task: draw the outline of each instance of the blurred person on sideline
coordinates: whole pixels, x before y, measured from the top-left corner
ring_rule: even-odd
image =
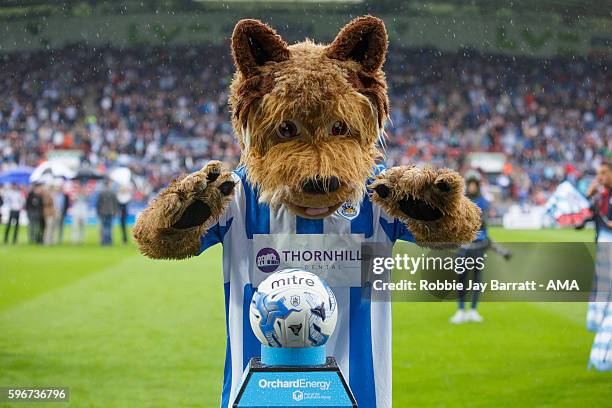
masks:
[[[587,329],[596,332],[591,351],[588,366],[601,371],[612,371],[612,220],[612,165],[609,161],[603,163],[598,167],[596,176],[587,192],[587,196],[592,202],[596,233],[596,255],[595,274],[592,293],[587,314]]]
[[[12,184],[8,190],[4,195],[4,200],[6,201],[9,211],[9,217],[6,224],[4,238],[4,243],[8,244],[11,226],[13,226],[12,244],[17,244],[20,213],[24,206],[24,198],[22,193],[17,184]]]
[[[4,204],[3,196],[3,192],[2,185],[0,185],[0,226],[2,223],[2,208]]]
[[[61,190],[61,186],[59,182],[55,182],[50,189],[51,194],[55,211],[54,224],[53,229],[55,233],[52,240],[54,245],[55,244],[61,243],[60,237],[63,239],[62,224],[62,211],[64,207],[64,198],[63,193]]]
[[[117,212],[119,204],[115,193],[111,187],[111,179],[105,179],[104,182],[103,187],[98,196],[96,204],[96,209],[99,219],[100,217],[101,231],[101,245],[106,246],[112,245],[112,224],[113,218]]]
[[[44,228],[43,237],[43,241],[44,245],[53,245],[55,236],[55,230],[57,223],[57,214],[55,205],[53,197],[53,186],[44,186],[42,190],[43,204]]]
[[[491,250],[502,256],[506,261],[512,257],[512,253],[492,240],[488,233],[488,222],[489,202],[484,196],[482,186],[482,179],[478,171],[466,173],[466,194],[481,210],[481,228],[475,240],[471,243],[461,246],[457,256],[468,258],[484,258],[487,251]],[[479,290],[472,290],[472,297],[469,311],[465,311],[465,299],[467,294],[467,290],[460,290],[458,293],[458,309],[454,315],[450,318],[450,322],[454,324],[459,324],[467,322],[481,322],[484,320],[477,310]],[[467,270],[459,276],[459,281],[464,287],[468,286],[468,275],[471,271],[473,275],[472,283],[482,283],[482,269],[478,269],[475,264],[473,269]]]
[[[2,208],[4,205],[4,200],[2,198],[3,191],[2,190],[3,187],[1,183],[0,186],[0,225],[2,225]]]
[[[63,182],[59,182],[55,184],[53,191],[53,196],[54,204],[56,211],[56,222],[57,238],[55,242],[61,244],[63,243],[63,239],[64,231],[65,220],[70,203],[69,202],[69,196],[65,192],[63,188]]]
[[[475,240],[471,243],[462,246],[459,251],[459,256],[467,258],[483,258],[489,243],[489,239],[487,227],[487,215],[489,207],[489,202],[483,197],[481,189],[481,176],[475,171],[466,174],[466,195],[481,209],[481,227]],[[450,322],[454,324],[459,324],[467,322],[481,322],[484,320],[477,310],[479,290],[472,290],[472,297],[469,311],[465,311],[465,301],[467,290],[463,289],[458,291],[458,309],[454,315],[450,318]],[[480,284],[482,271],[476,267],[459,275],[459,281],[464,287],[468,286],[468,275],[472,272],[473,276],[472,281]]]
[[[85,186],[83,184],[79,184],[75,193],[71,212],[72,218],[72,241],[76,244],[81,244],[84,242],[88,205],[88,197],[85,190]]]
[[[597,170],[596,176],[593,180],[586,193],[587,198],[589,198],[593,204],[594,214],[594,219],[596,226],[596,242],[600,232],[604,232],[612,230],[612,205],[610,202],[612,199],[612,163],[609,161],[605,161],[600,164]]]
[[[39,184],[33,184],[31,187],[26,199],[26,211],[28,219],[28,236],[30,244],[42,244],[43,240],[43,227],[44,223],[43,208],[43,197],[41,191],[43,187]]]
[[[124,185],[120,185],[117,196],[119,207],[120,223],[122,236],[122,240],[123,244],[127,244],[128,240],[127,227],[127,217],[128,213],[127,210],[129,202],[132,200],[132,191],[131,187]]]

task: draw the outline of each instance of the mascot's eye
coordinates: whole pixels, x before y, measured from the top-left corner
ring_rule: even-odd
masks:
[[[290,139],[300,135],[300,129],[298,124],[289,120],[285,121],[281,122],[279,126],[277,127],[276,132],[279,138],[284,139]]]
[[[345,122],[341,121],[335,121],[331,126],[330,132],[329,134],[333,136],[339,136],[346,135],[348,132],[348,127]]]

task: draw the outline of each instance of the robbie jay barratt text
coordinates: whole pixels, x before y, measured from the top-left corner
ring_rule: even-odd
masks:
[[[489,282],[480,282],[469,280],[465,286],[462,282],[442,280],[429,281],[421,279],[417,282],[403,279],[397,282],[384,282],[381,280],[374,280],[372,288],[377,291],[413,291],[450,290],[448,291],[472,290],[481,292],[490,291],[535,291],[539,289],[549,291],[579,291],[580,288],[576,280],[549,280],[545,283],[539,283],[536,281],[510,282],[506,282],[498,280],[492,280]]]

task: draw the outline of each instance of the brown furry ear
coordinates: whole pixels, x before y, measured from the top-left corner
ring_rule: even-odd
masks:
[[[270,61],[279,62],[289,59],[289,52],[287,44],[272,28],[258,20],[250,19],[239,20],[234,29],[231,42],[233,59],[238,70],[247,78],[254,76],[259,72],[259,67]]]
[[[329,58],[345,61],[352,60],[360,64],[365,72],[370,73],[374,72],[380,69],[384,62],[387,50],[387,35],[384,23],[381,19],[369,15],[354,19],[343,28],[331,45],[329,45],[326,53]]]

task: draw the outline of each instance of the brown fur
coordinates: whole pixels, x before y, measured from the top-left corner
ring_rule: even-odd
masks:
[[[385,60],[387,48],[387,33],[382,21],[372,16],[366,16],[355,19],[345,26],[338,35],[333,43],[327,49],[326,54],[329,58],[344,61],[350,61],[354,55],[354,49],[366,49],[363,60],[359,59],[361,69],[349,73],[347,80],[357,91],[369,97],[378,108],[378,125],[382,128],[389,112],[389,104],[386,83],[382,74],[382,66]]]
[[[253,56],[234,51],[234,56],[238,70],[231,86],[230,103],[233,113],[233,124],[243,151],[242,162],[246,165],[249,181],[260,188],[262,200],[276,207],[283,203],[302,216],[298,207],[330,207],[330,212],[346,200],[360,201],[365,193],[365,182],[380,154],[375,146],[388,112],[385,77],[381,69],[386,52],[387,42],[385,29],[381,20],[369,16],[356,20],[343,29],[330,47],[307,41],[289,46],[280,41],[273,41],[269,53],[283,56],[252,67]],[[342,188],[325,196],[305,194],[300,187],[305,180],[330,176],[339,177]],[[276,134],[276,129],[283,120],[292,120],[302,127],[300,137],[294,140],[280,140]],[[332,123],[339,120],[345,122],[349,129],[349,134],[342,137],[330,137],[329,132]],[[273,32],[268,26],[262,25],[250,25],[254,31],[258,30],[271,36]],[[247,42],[241,37],[232,41]],[[259,38],[265,34],[250,33]]]
[[[480,226],[480,209],[463,195],[464,181],[460,175],[448,169],[420,169],[415,167],[405,166],[391,168],[377,178],[369,187],[373,189],[382,184],[390,188],[390,193],[388,197],[382,198],[374,191],[372,195],[372,200],[379,205],[389,214],[403,221],[413,234],[417,242],[421,245],[434,247],[460,244],[473,241]],[[441,210],[443,217],[435,221],[419,221],[406,216],[399,207],[398,202],[408,195],[420,199]],[[450,188],[449,192],[442,191],[435,186],[441,182],[446,183]]]
[[[329,58],[343,61],[354,60],[360,64],[363,71],[369,73],[373,73],[381,70],[383,64],[386,56],[387,46],[387,34],[383,21],[373,16],[364,16],[355,19],[347,24],[340,32],[332,44],[326,49],[326,54]],[[359,50],[365,50],[360,53]]]
[[[286,42],[271,28],[257,20],[249,19],[245,19],[238,22],[234,30],[232,37],[232,55],[240,71],[248,78],[258,74],[259,68],[261,64],[269,61],[278,62],[289,59],[289,53]]]
[[[217,161],[211,161],[202,170],[175,180],[163,191],[153,201],[138,218],[133,232],[140,249],[143,254],[155,259],[179,259],[186,258],[196,255],[200,247],[200,238],[208,228],[216,223],[219,217],[225,210],[231,200],[232,195],[225,196],[218,190],[221,183],[232,180],[230,172],[221,173],[221,163]],[[201,200],[211,208],[211,215],[203,225],[187,229],[178,229],[172,227],[181,217],[184,212],[195,200]],[[222,174],[213,182],[208,182],[208,177],[211,172]]]
[[[237,70],[231,85],[229,101],[232,111],[232,123],[242,151],[241,161],[246,166],[248,181],[259,188],[261,200],[274,207],[283,204],[296,214],[307,217],[307,208],[327,209],[324,213],[310,218],[321,218],[329,215],[345,201],[359,202],[366,192],[365,183],[381,153],[376,146],[389,112],[386,80],[382,70],[387,50],[387,36],[383,21],[371,16],[356,18],[342,29],[331,45],[320,45],[308,40],[288,46],[274,30],[257,20],[242,20],[237,24],[232,37],[232,53]],[[448,170],[423,170],[403,167],[391,169],[377,178],[372,187],[384,182],[394,193],[384,199],[373,193],[372,199],[390,214],[404,221],[420,243],[429,245],[438,242],[458,243],[472,241],[479,226],[479,210],[461,194],[463,181],[459,175]],[[154,258],[183,258],[198,254],[200,237],[224,212],[231,198],[220,193],[217,187],[231,176],[224,172],[212,184],[206,181],[211,170],[218,171],[220,163],[212,162],[200,171],[174,182],[154,200],[139,218],[134,231],[142,253]],[[411,219],[399,210],[398,201],[408,194],[424,200],[442,210],[444,216],[437,221],[423,222]],[[201,200],[211,208],[212,215],[203,225],[181,230],[172,227],[194,200]],[[306,180],[327,180],[335,176],[341,184],[336,191],[330,191],[329,183],[323,183],[324,194],[305,193],[303,185]],[[297,138],[283,139],[276,134],[280,123],[288,120],[295,122],[301,129]],[[348,129],[347,135],[335,136],[329,132],[335,121],[344,122]],[[443,179],[452,185],[452,191],[444,193],[435,188],[435,183]]]
[[[241,117],[246,117],[245,113],[247,113],[250,107],[256,102],[262,98],[273,89],[274,81],[272,75],[255,75],[241,83],[241,84],[237,90],[238,95],[233,114],[234,120],[239,121]],[[241,125],[245,125],[245,123],[241,123]]]

